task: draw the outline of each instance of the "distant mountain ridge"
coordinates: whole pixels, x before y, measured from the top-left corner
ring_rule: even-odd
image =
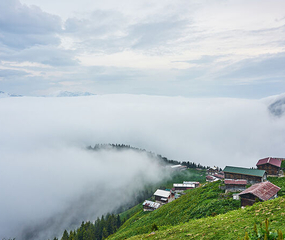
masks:
[[[95,94],[88,92],[73,92],[65,91],[61,91],[53,95],[50,96],[57,97],[73,97],[88,96],[94,96]]]
[[[11,97],[24,97],[21,95],[11,94],[3,91],[0,91],[0,98]]]

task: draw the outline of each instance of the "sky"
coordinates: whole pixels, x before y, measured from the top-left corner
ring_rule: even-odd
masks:
[[[285,93],[285,12],[285,2],[281,0],[242,0],[238,1],[228,0],[183,0],[173,1],[165,0],[149,1],[109,0],[101,1],[83,0],[63,1],[27,0],[9,0],[0,2],[0,90],[14,94],[20,94],[30,96],[48,95],[58,91],[85,91],[97,94],[138,94],[195,97],[231,97],[255,99]]]
[[[85,147],[103,143],[125,144],[150,151],[174,160],[195,162],[207,166],[218,166],[223,169],[225,166],[254,167],[259,159],[267,157],[284,157],[285,141],[285,94],[260,100],[252,99],[218,98],[198,98],[119,94],[107,94],[84,97],[12,97],[0,98],[0,187],[1,191],[0,208],[0,239],[14,237],[20,240],[45,240],[63,234],[64,229],[74,229],[80,225],[82,221],[92,220],[115,209],[121,205],[132,200],[134,195],[147,184],[153,184],[169,177],[169,173],[146,155],[135,152],[120,152],[108,151],[97,153],[87,151]],[[281,109],[284,114],[276,115],[277,111],[268,111],[272,102],[275,110]]]

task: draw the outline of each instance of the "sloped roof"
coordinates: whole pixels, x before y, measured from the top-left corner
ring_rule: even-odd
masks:
[[[170,196],[171,192],[169,191],[168,191],[157,189],[155,193],[154,192],[154,196],[157,196],[167,198]]]
[[[195,188],[195,184],[183,184],[185,183],[181,184],[179,183],[175,184],[174,182],[173,187],[182,187],[191,188]]]
[[[263,182],[255,184],[245,190],[238,195],[242,195],[250,193],[262,200],[265,201],[266,201],[275,195],[281,188],[280,188],[277,186],[268,181],[264,182]]]
[[[246,185],[247,184],[247,180],[240,179],[236,180],[232,179],[225,179],[224,182],[225,184],[238,185]]]
[[[161,204],[159,203],[154,202],[147,200],[145,200],[143,204],[143,206],[147,206],[155,209],[159,208]]]
[[[212,176],[222,179],[224,179],[224,175],[222,174],[215,174]]]
[[[244,168],[240,167],[228,166],[226,166],[223,171],[226,173],[226,172],[230,173],[234,173],[253,176],[263,177],[264,173],[265,175],[265,170],[253,169]]]
[[[267,157],[268,158],[260,159],[256,165],[257,166],[267,164],[267,163],[275,166],[280,167],[281,165],[282,160],[281,162],[281,160],[277,158]]]

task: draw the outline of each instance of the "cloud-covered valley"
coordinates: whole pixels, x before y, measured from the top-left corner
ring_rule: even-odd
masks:
[[[194,99],[179,97],[160,97],[141,95],[99,95],[87,97],[61,98],[28,97],[0,98],[0,186],[1,190],[0,213],[0,238],[15,237],[19,239],[47,239],[83,221],[92,220],[103,214],[114,210],[124,203],[130,201],[131,197],[147,183],[156,183],[166,177],[162,168],[152,159],[146,155],[132,151],[123,152],[109,151],[94,152],[85,150],[87,146],[99,143],[121,143],[148,150],[175,160],[196,162],[205,165],[217,165],[221,167],[232,165],[252,167],[259,158],[270,156],[284,157],[285,137],[285,127],[284,114],[278,117],[271,114],[267,107],[280,97],[271,97],[266,99],[256,100],[222,98],[212,99]]]

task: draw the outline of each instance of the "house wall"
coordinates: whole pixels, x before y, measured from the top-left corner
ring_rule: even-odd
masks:
[[[255,202],[256,204],[256,196],[253,196],[255,195],[249,193],[249,194],[240,195],[241,201],[241,206],[252,206]]]
[[[268,173],[266,174],[273,175],[278,175],[280,170],[280,168],[279,167],[266,163],[268,164],[265,164],[257,166],[257,168],[261,170],[264,170]]]
[[[226,191],[232,192],[241,191],[245,190],[246,189],[246,185],[242,185],[226,184]]]
[[[242,174],[232,173],[225,172],[225,179],[243,179],[247,180],[250,183],[254,183],[263,182],[263,178],[262,177],[254,176],[246,175]]]

